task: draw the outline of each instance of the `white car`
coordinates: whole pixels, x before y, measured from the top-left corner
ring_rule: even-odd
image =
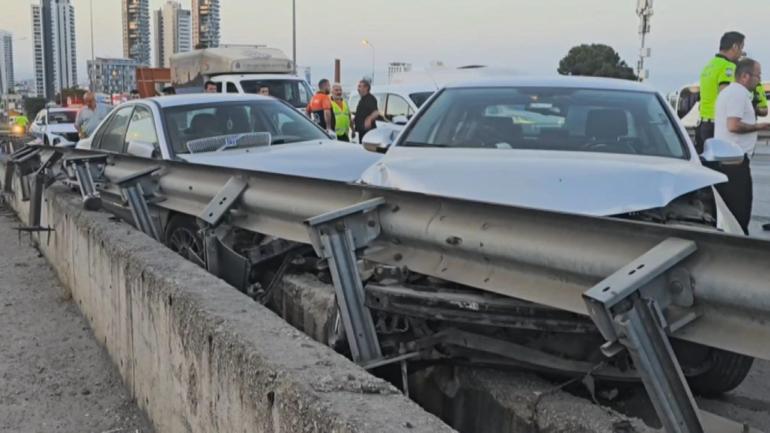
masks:
[[[726,176],[703,166],[685,130],[663,97],[650,88],[635,82],[617,80],[564,77],[551,79],[514,79],[450,85],[429,101],[401,132],[394,126],[373,130],[363,139],[364,147],[386,152],[384,157],[362,175],[361,182],[379,186],[488,202],[579,214],[643,219],[663,223],[675,222],[716,227],[731,233],[743,233],[713,186],[727,180]],[[742,157],[742,152],[728,143],[712,140],[705,159],[717,160]]]
[[[76,148],[95,149],[108,152],[126,153],[141,157],[179,160],[208,165],[247,169],[350,182],[357,180],[362,172],[379,159],[380,155],[368,152],[362,148],[333,140],[319,127],[284,101],[272,97],[238,94],[194,94],[153,98],[130,101],[115,108],[102,122],[92,136],[79,142]]]
[[[383,158],[363,174],[361,181],[369,185],[483,202],[577,214],[619,218],[744,234],[714,187],[728,180],[725,175],[705,167],[676,115],[660,94],[637,82],[615,80],[565,77],[554,79],[518,79],[449,85],[434,96],[400,132],[393,126],[375,129],[364,137],[364,147],[388,148]],[[716,395],[734,389],[745,379],[754,361],[749,357],[673,339],[673,347],[683,365],[694,393]],[[582,337],[577,333],[546,333],[535,339],[539,349],[575,360],[595,359],[583,352],[566,350]],[[743,151],[731,143],[711,138],[706,144],[702,159],[714,164],[743,161]]]
[[[425,84],[401,85],[372,86],[371,93],[377,99],[379,111],[387,122],[392,122],[402,124],[416,114],[419,109],[438,89],[437,85],[430,83],[423,83]],[[360,99],[360,95],[354,91],[349,98],[349,105],[352,113],[355,113],[356,108]]]
[[[29,133],[45,145],[56,146],[72,146],[79,141],[79,134],[74,124],[78,113],[78,109],[68,108],[47,108],[40,111],[29,127]]]

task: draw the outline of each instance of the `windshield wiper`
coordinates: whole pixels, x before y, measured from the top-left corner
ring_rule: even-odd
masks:
[[[444,144],[422,143],[424,142],[406,142],[402,144],[402,146],[413,147],[427,147],[446,148],[451,146]]]

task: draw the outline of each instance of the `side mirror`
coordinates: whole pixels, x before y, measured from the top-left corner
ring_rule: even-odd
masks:
[[[368,132],[361,140],[363,147],[368,151],[380,153],[385,153],[389,147],[393,144],[395,136],[398,131],[385,127],[377,128]]]
[[[744,160],[745,154],[744,150],[739,146],[731,142],[715,138],[707,139],[704,145],[704,150],[700,157],[707,162],[715,162],[731,164],[731,163],[735,164],[740,163]]]
[[[156,147],[151,143],[140,141],[130,141],[128,145],[127,152],[128,154],[144,158],[154,158],[156,151]]]
[[[409,119],[408,120],[407,116],[399,115],[400,116],[395,116],[392,121],[394,124],[399,125],[405,125],[407,124]]]

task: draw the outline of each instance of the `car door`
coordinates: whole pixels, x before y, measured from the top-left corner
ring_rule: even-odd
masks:
[[[115,111],[108,120],[104,122],[94,136],[91,148],[107,152],[120,153],[125,153],[125,137],[134,108],[133,104],[121,108]]]
[[[153,114],[151,109],[143,105],[136,105],[131,117],[125,136],[124,148],[127,153],[130,145],[136,146],[138,151],[153,149],[151,158],[161,158],[161,152],[158,132],[153,118]],[[148,156],[145,154],[135,153],[138,156]]]
[[[384,116],[389,122],[393,122],[393,119],[399,116],[402,116],[408,119],[414,114],[407,100],[399,95],[390,92],[387,96],[387,100],[384,112]]]

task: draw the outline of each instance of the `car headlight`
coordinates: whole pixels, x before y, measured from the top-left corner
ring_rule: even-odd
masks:
[[[13,125],[11,128],[11,134],[15,136],[21,136],[25,134],[25,130],[24,126],[20,125]]]

